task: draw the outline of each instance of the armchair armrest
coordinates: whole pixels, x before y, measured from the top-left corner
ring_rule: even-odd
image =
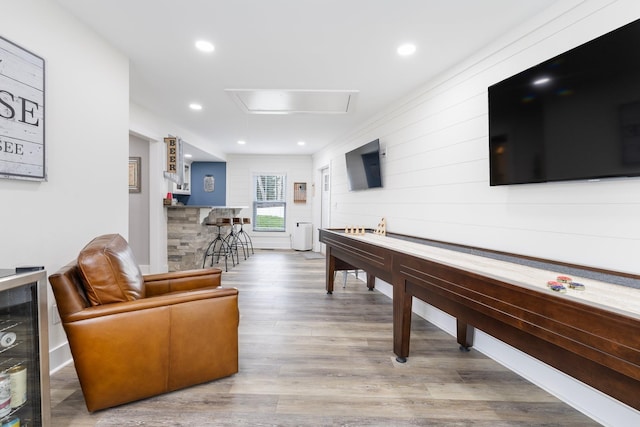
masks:
[[[67,324],[125,313],[140,312],[140,311],[166,307],[198,300],[203,300],[233,296],[237,296],[239,291],[235,288],[222,288],[221,287],[200,289],[186,292],[178,292],[136,300],[88,307],[78,312],[66,316],[64,320]]]
[[[144,275],[143,278],[145,286],[145,296],[150,297],[165,294],[170,292],[183,291],[203,288],[220,286],[222,269],[211,267],[213,268],[198,269],[174,272]]]

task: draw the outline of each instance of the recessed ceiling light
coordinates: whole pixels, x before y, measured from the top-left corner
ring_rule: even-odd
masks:
[[[305,144],[305,141],[299,141],[298,140],[297,145],[302,146],[306,145]]]
[[[236,142],[240,145],[245,145],[246,143],[247,142],[243,140],[239,140]]]
[[[193,110],[202,110],[202,105],[196,103],[192,103],[188,106]]]
[[[550,80],[551,79],[547,77],[543,77],[533,82],[534,85],[541,85],[549,82]]]
[[[414,54],[416,51],[416,47],[414,44],[408,43],[406,44],[400,45],[397,50],[398,55],[403,56],[408,56]]]
[[[194,157],[192,155],[187,153],[188,154],[184,154],[184,157],[186,158],[190,158]]]
[[[215,48],[213,44],[207,41],[203,40],[199,40],[195,42],[195,44],[196,48],[201,51],[204,52],[208,53],[213,52]]]

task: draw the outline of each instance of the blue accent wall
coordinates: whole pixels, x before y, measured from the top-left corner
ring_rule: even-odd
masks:
[[[193,162],[191,165],[191,196],[177,196],[178,200],[187,205],[216,206],[226,206],[226,162]],[[214,192],[204,192],[204,177],[207,175],[212,175],[214,179]]]

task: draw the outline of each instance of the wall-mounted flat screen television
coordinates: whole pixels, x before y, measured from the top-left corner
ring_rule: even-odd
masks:
[[[379,140],[377,139],[344,154],[346,161],[346,167],[350,191],[362,190],[365,189],[382,187],[382,183],[380,161],[380,147]]]
[[[488,88],[489,115],[490,185],[500,185],[614,177],[640,176],[640,19],[524,71]]]

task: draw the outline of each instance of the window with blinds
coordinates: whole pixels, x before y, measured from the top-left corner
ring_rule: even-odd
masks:
[[[255,174],[254,179],[253,224],[254,231],[285,231],[286,217],[286,201],[285,186],[286,176],[283,174]]]

